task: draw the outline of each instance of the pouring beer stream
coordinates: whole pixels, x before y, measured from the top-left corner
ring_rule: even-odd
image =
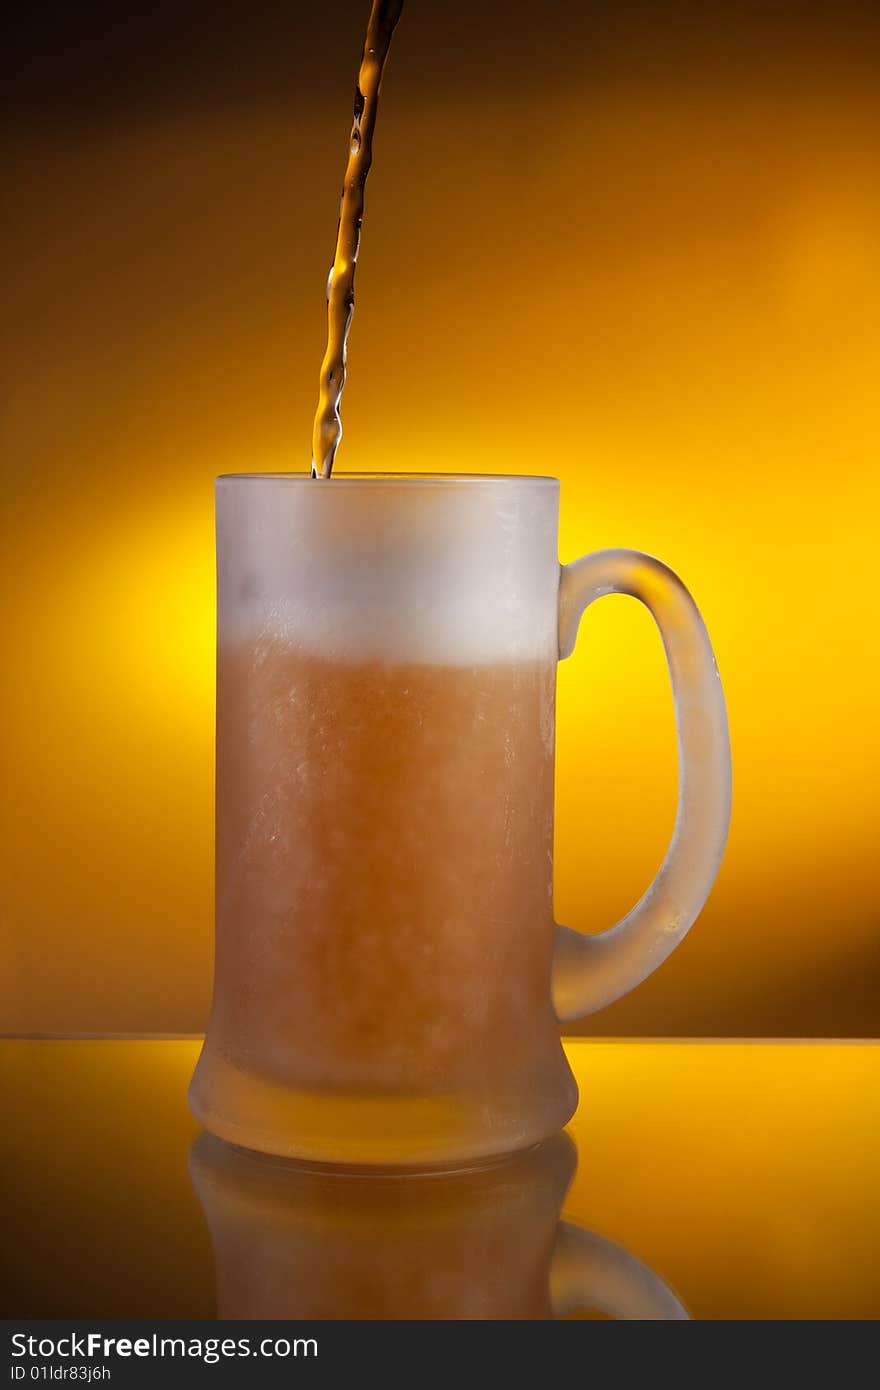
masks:
[[[340,403],[346,377],[347,344],[354,308],[354,284],[364,207],[364,191],[372,160],[372,146],[381,80],[393,33],[402,11],[403,0],[374,0],[368,25],[364,51],[355,93],[354,114],[349,146],[349,155],[342,192],[336,247],[327,287],[328,313],[327,345],[321,368],[318,404],[314,421],[311,471],[314,478],[329,478],[342,434]]]

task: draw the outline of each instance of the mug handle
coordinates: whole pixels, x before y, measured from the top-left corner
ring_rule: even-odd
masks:
[[[559,1223],[550,1271],[550,1303],[554,1317],[561,1318],[580,1310],[594,1309],[619,1320],[690,1320],[689,1312],[670,1287],[640,1260],[616,1243],[572,1223],[565,1221]]]
[[[652,884],[631,911],[614,926],[593,936],[557,926],[552,969],[552,999],[559,1021],[575,1020],[614,1001],[651,974],[681,941],[703,907],[718,872],[728,832],[731,801],[731,768],[727,717],[721,683],[706,628],[690,593],[668,566],[643,553],[619,548],[596,552],[562,567],[559,590],[559,655],[562,660],[573,652],[581,617],[593,601],[607,594],[628,594],[640,600],[652,614],[663,641],[673,689],[679,756],[679,799],[673,835],[664,860]]]

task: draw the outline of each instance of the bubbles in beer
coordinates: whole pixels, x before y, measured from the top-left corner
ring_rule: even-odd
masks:
[[[320,376],[318,404],[314,421],[311,470],[313,477],[329,478],[342,433],[340,403],[346,375],[347,342],[354,308],[354,282],[364,205],[364,190],[372,159],[372,139],[375,125],[382,72],[394,30],[402,10],[403,0],[373,0],[354,102],[354,117],[349,146],[349,156],[342,192],[335,254],[327,285],[328,311],[328,338]]]

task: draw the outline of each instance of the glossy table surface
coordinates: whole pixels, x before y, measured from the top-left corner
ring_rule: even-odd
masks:
[[[566,1140],[502,1171],[446,1178],[350,1179],[282,1170],[202,1138],[186,1107],[186,1088],[200,1045],[194,1038],[0,1040],[3,1131],[0,1176],[3,1191],[2,1312],[7,1317],[174,1318],[228,1316],[401,1316],[520,1316],[512,1285],[545,1282],[547,1233],[560,1214],[593,1263],[590,1291],[569,1299],[568,1315],[679,1316],[718,1319],[878,1318],[880,1310],[880,1043],[571,1041],[566,1046],[582,1098]]]

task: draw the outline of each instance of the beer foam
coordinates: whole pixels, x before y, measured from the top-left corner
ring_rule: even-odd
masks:
[[[560,571],[556,551],[558,489],[551,480],[488,478],[432,486],[396,479],[375,484],[354,482],[344,477],[326,482],[242,478],[218,481],[218,640],[222,643],[282,642],[333,660],[468,664],[555,657],[558,653],[557,602]]]
[[[528,659],[556,659],[557,653],[555,589],[544,604],[520,602],[503,607],[469,596],[457,605],[447,602],[428,606],[399,602],[392,606],[379,604],[311,602],[286,598],[267,607],[255,602],[239,602],[231,614],[227,609],[218,622],[219,643],[254,645],[282,643],[328,659],[356,662],[379,660],[389,663],[468,665]]]

